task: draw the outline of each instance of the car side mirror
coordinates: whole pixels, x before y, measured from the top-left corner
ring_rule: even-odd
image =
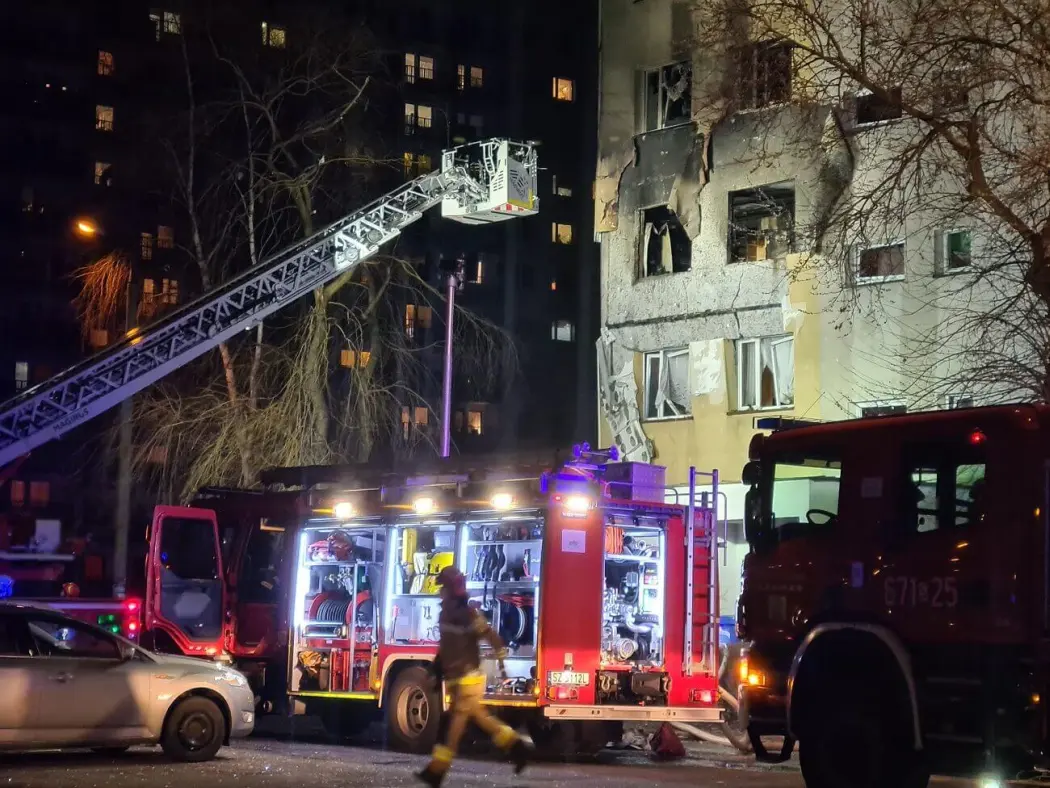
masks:
[[[741,479],[743,484],[750,486],[755,486],[759,484],[761,476],[761,466],[759,462],[755,461],[751,461],[746,463],[742,471],[742,475]]]

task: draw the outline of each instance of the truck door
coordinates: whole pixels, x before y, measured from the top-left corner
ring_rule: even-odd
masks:
[[[145,614],[145,628],[154,636],[155,642],[163,643],[166,635],[182,653],[197,656],[211,656],[223,651],[226,597],[219,532],[215,513],[210,510],[185,507],[160,506],[155,509],[149,544]]]

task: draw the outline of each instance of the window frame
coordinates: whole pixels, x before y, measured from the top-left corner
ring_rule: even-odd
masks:
[[[692,122],[692,91],[693,63],[691,58],[666,63],[656,67],[643,69],[639,71],[640,115],[638,133],[648,133],[685,125]],[[670,123],[666,121],[664,114],[666,103],[663,99],[665,95],[667,86],[666,79],[667,72],[675,66],[688,65],[688,95],[686,99],[686,117]],[[656,112],[655,125],[651,129],[648,122],[651,97],[649,91],[649,78],[654,75],[657,79],[657,92],[656,99],[659,105]]]
[[[552,76],[552,98],[556,101],[568,103],[575,103],[575,80],[567,77]],[[568,98],[564,98],[562,89],[566,84],[568,87]]]
[[[767,109],[785,106],[791,102],[794,95],[795,66],[794,57],[795,43],[789,39],[771,39],[760,41],[753,41],[736,49],[738,76],[741,83],[741,97],[744,85],[749,88],[749,93],[740,104],[737,111],[741,113],[762,111]],[[760,62],[760,55],[782,49],[788,49],[788,71],[786,83],[787,98],[779,100],[770,100],[768,73],[760,91],[760,83],[759,76],[763,68]],[[760,100],[760,94],[764,90],[765,100]],[[745,65],[744,59],[745,54],[747,72],[743,71]],[[768,64],[764,68],[768,72]]]
[[[896,239],[888,242],[863,246],[859,244],[854,246],[852,258],[852,265],[853,283],[857,285],[880,284],[890,282],[902,281],[906,278],[907,266],[907,245],[905,239]],[[869,251],[892,248],[897,246],[901,247],[901,273],[879,276],[861,276],[861,261],[864,252]]]
[[[940,230],[939,238],[938,273],[949,276],[967,272],[973,270],[973,232],[969,228],[957,227]],[[950,236],[961,234],[968,236],[970,245],[970,259],[965,265],[955,266],[950,266],[951,255],[949,240]]]
[[[967,409],[976,407],[976,399],[972,394],[964,392],[947,393],[944,398],[944,409],[948,410]],[[969,404],[960,405],[956,403],[960,400],[968,400]]]
[[[435,77],[436,67],[435,57],[424,55],[418,55],[416,63],[416,71],[418,80],[426,80],[433,81]],[[430,65],[425,65],[426,61]]]
[[[107,105],[97,104],[95,108],[95,130],[110,133],[114,131],[115,127],[115,108],[111,105]]]
[[[21,616],[27,631],[34,643],[38,643],[38,637],[33,633],[31,625],[38,622],[50,624],[60,628],[83,631],[99,640],[107,643],[113,647],[116,656],[98,656],[75,653],[42,655],[44,654],[29,655],[25,658],[44,660],[62,659],[73,660],[90,660],[94,662],[119,663],[123,660],[124,644],[110,633],[92,625],[75,619],[69,619],[55,615],[49,615],[47,611],[40,610]]]
[[[108,50],[98,49],[97,74],[100,76],[113,76],[115,72],[115,60],[113,52]]]
[[[986,484],[991,463],[991,458],[986,445],[975,446],[962,440],[931,443],[926,441],[908,442],[900,449],[901,471],[893,499],[894,510],[900,515],[897,520],[904,536],[908,538],[924,538],[925,534],[948,533],[962,533],[979,524],[971,519],[959,524],[959,468],[981,465],[984,474],[978,480]],[[915,484],[914,475],[919,469],[929,469],[935,471],[934,487],[937,498],[935,513],[937,527],[919,530],[920,501],[915,502],[914,510],[904,497],[910,485]],[[942,500],[943,470],[952,469],[952,495]],[[904,514],[916,514],[916,521],[910,524]],[[974,502],[971,496],[967,503]]]
[[[897,109],[899,114],[893,117],[863,122],[859,120],[859,105],[861,100],[876,96],[874,92],[866,88],[861,88],[856,91],[853,96],[854,109],[853,114],[853,125],[856,130],[867,130],[898,122],[905,116],[901,104],[902,87],[894,86],[889,90],[897,95]]]
[[[551,326],[551,339],[556,342],[563,343],[574,343],[576,338],[575,326],[574,322],[565,318],[553,320]],[[565,338],[558,336],[560,329],[568,327],[569,336]]]
[[[648,422],[684,420],[692,418],[692,392],[689,388],[689,368],[688,361],[690,354],[689,345],[679,347],[643,352],[643,391],[642,414],[643,420]],[[659,360],[657,373],[659,378],[657,382],[658,387],[668,366],[668,359],[685,356],[687,360],[687,377],[686,384],[688,395],[688,409],[683,413],[675,413],[676,405],[665,400],[664,406],[670,408],[673,412],[669,415],[651,415],[649,411],[648,393],[650,389],[651,375],[650,359],[656,356]]]
[[[552,244],[559,245],[569,246],[573,244],[573,225],[570,223],[566,223],[554,221],[551,226],[552,228]],[[567,228],[568,232],[567,236],[563,234],[563,230]]]
[[[880,399],[857,402],[853,403],[856,414],[856,418],[878,418],[897,415],[905,415],[909,412],[907,403],[904,399],[896,398],[890,398],[888,399]],[[864,410],[869,409],[897,408],[902,407],[905,409],[903,413],[881,414],[875,414],[865,415]]]
[[[754,412],[784,410],[794,408],[794,385],[792,391],[792,402],[761,406],[761,344],[768,341],[774,358],[776,346],[790,342],[794,346],[795,335],[791,333],[759,337],[737,338],[734,343],[734,359],[736,378],[736,411],[741,412]],[[741,348],[746,344],[754,347],[754,366],[752,383],[756,394],[756,404],[752,406],[744,405],[744,379]],[[779,394],[776,364],[774,363],[772,370],[774,382],[774,394],[779,400]],[[793,347],[792,360],[794,365],[794,349]]]

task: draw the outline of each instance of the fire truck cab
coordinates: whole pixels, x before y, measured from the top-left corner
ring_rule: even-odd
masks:
[[[788,758],[797,739],[803,776],[810,788],[926,786],[930,772],[1011,775],[1044,761],[1047,745],[1046,695],[1050,637],[1050,409],[1043,406],[1008,406],[890,416],[826,424],[802,424],[760,419],[757,426],[774,432],[754,437],[743,481],[749,485],[745,534],[749,545],[738,615],[740,634],[749,646],[741,668],[749,733],[760,756],[771,757],[762,745],[762,736],[785,736],[781,757]]]

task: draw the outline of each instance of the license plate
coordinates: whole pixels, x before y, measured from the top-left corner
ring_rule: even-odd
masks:
[[[589,684],[589,674],[580,672],[560,671],[549,672],[549,684],[557,685],[585,686]]]

